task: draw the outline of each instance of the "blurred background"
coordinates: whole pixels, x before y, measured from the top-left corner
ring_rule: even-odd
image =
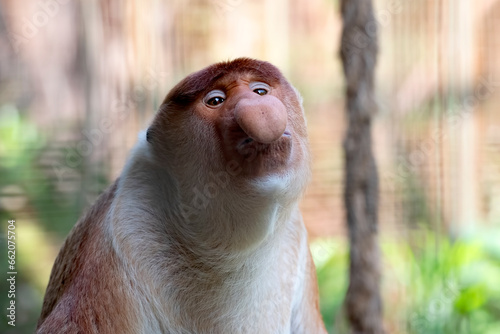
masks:
[[[342,140],[345,130],[343,75],[339,56],[341,24],[338,0],[114,0],[92,1],[60,0],[0,0],[0,244],[1,260],[0,301],[2,333],[33,333],[52,264],[65,237],[80,215],[119,174],[140,130],[145,129],[169,89],[186,75],[212,63],[244,56],[267,60],[278,66],[304,96],[313,160],[313,179],[301,204],[317,266],[323,316],[330,332],[342,333],[342,304],[347,285],[348,250],[342,198]],[[500,112],[500,0],[375,0],[375,11],[379,33],[379,53],[376,77],[378,111],[373,131],[375,152],[380,178],[379,236],[382,252],[384,323],[388,333],[500,333]],[[16,328],[9,327],[5,317],[7,304],[7,220],[16,219],[17,263]]]

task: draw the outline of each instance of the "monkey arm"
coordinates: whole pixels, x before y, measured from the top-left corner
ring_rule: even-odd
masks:
[[[298,244],[299,246],[298,256],[299,260],[295,274],[298,278],[298,282],[295,294],[294,307],[292,311],[291,322],[291,333],[296,334],[314,333],[319,334],[327,334],[322,318],[319,307],[319,294],[317,281],[316,270],[308,244],[307,239],[307,232],[299,212],[299,217],[294,220],[296,225],[294,230],[299,231],[300,235]]]

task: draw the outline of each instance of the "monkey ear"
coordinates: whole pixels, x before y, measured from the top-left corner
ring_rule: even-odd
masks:
[[[146,134],[146,138],[147,142],[152,143],[152,131],[151,126],[149,129],[148,127]]]

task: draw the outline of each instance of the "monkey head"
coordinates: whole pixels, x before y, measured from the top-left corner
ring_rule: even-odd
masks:
[[[305,120],[300,96],[275,66],[267,62],[244,58],[240,58],[233,61],[217,63],[190,75],[175,86],[167,95],[147,132],[147,143],[157,166],[162,167],[157,179],[170,179],[169,185],[177,190],[174,195],[184,209],[184,217],[192,223],[196,220],[196,211],[203,211],[205,219],[212,209],[216,216],[222,211],[236,216],[236,205],[246,207],[261,200],[267,200],[288,207],[290,203],[298,200],[308,180],[309,172],[309,158]]]
[[[249,182],[270,177],[293,178],[294,171],[304,168],[308,162],[307,137],[304,116],[300,98],[296,90],[290,85],[277,68],[269,63],[251,59],[241,58],[233,61],[215,64],[188,76],[173,88],[165,98],[153,123],[147,132],[147,139],[161,159],[165,158],[177,179],[183,179],[188,169],[193,171],[185,177],[192,178],[199,173],[227,171],[238,180]]]

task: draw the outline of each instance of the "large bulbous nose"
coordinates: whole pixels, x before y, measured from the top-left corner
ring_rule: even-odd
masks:
[[[283,103],[277,97],[270,95],[255,95],[255,97],[245,97],[240,99],[236,105],[234,111],[234,116],[238,124],[249,137],[258,142],[263,143],[271,143],[279,139],[283,134],[287,125],[287,112]]]

